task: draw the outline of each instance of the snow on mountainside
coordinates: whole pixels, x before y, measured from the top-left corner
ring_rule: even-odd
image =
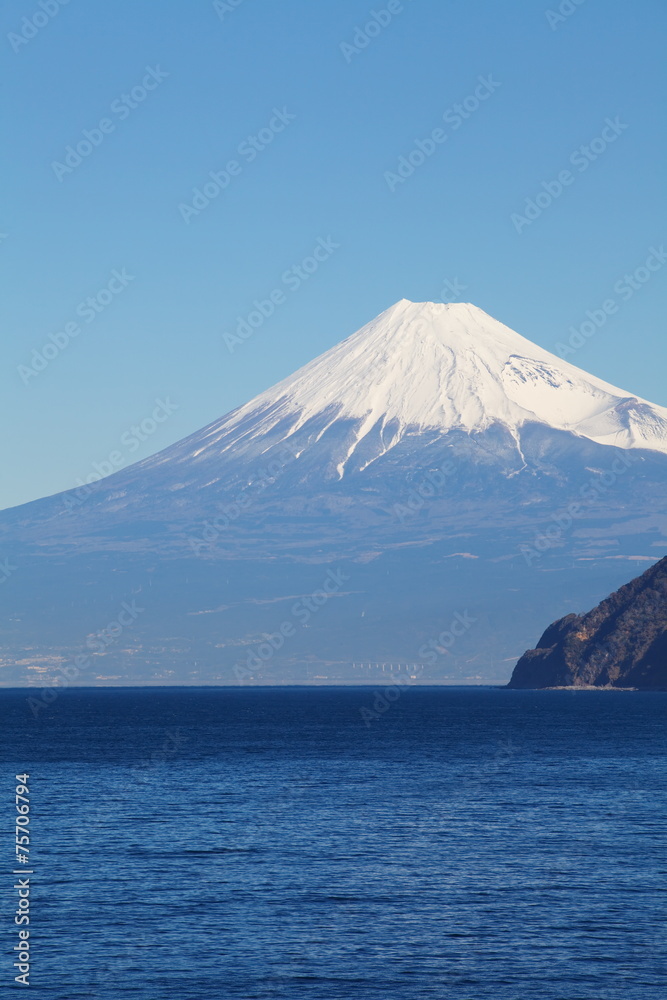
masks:
[[[376,683],[375,674],[356,671],[351,664],[424,663],[423,683],[504,682],[520,651],[534,644],[547,621],[590,607],[628,578],[626,560],[658,558],[667,535],[667,410],[631,396],[551,355],[471,305],[416,304],[402,300],[340,344],[245,405],[161,452],[99,481],[0,514],[0,550],[9,566],[19,567],[5,593],[8,611],[0,623],[0,685],[60,684],[60,670],[131,600],[146,610],[77,682],[231,684],[297,608],[337,572],[345,582],[308,623],[295,623],[294,634],[248,679],[248,683]],[[450,648],[435,641],[458,615],[468,614],[476,624]]]
[[[426,430],[480,432],[495,424],[505,426],[520,448],[520,430],[526,423],[538,423],[603,444],[624,448],[643,448],[667,453],[667,409],[630,395],[536,346],[472,304],[413,303],[404,298],[344,341],[232,413],[142,465],[171,461],[182,462],[249,450],[260,454],[268,436],[294,442],[298,452],[317,443],[332,426],[346,420],[355,424],[335,462],[339,478],[344,476],[350,459],[370,433],[379,440],[360,470],[394,447],[407,434]],[[295,435],[312,427],[314,433]]]

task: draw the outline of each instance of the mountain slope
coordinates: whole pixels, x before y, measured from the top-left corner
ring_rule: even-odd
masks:
[[[545,632],[535,649],[527,651],[517,663],[509,687],[598,686],[632,687],[663,690],[667,689],[667,556],[584,615],[571,614],[551,625]]]
[[[522,426],[532,422],[576,434],[594,442],[624,448],[647,448],[667,453],[667,410],[624,392],[550,354],[471,304],[413,303],[403,299],[347,339],[237,410],[144,465],[147,469],[165,461],[177,465],[203,463],[211,455],[263,454],[267,438],[295,444],[295,456],[327,439],[335,425],[349,425],[343,440],[336,436],[330,450],[337,479],[350,470],[361,471],[408,435],[426,431],[480,433],[495,425],[506,428],[517,443]]]
[[[133,599],[146,600],[146,612],[104,654],[106,666],[91,678],[123,683],[235,681],[234,667],[286,623],[294,623],[294,605],[320,589],[330,570],[345,575],[346,583],[271,656],[271,662],[253,675],[253,682],[354,680],[353,663],[422,662],[424,681],[506,681],[509,666],[540,628],[540,606],[562,613],[593,603],[624,582],[628,558],[652,559],[667,530],[667,412],[559,360],[474,307],[401,301],[337,346],[248,403],[174,445],[101,481],[0,513],[0,553],[18,567],[2,590],[8,613],[0,628],[0,683],[41,682]],[[474,618],[476,624],[450,648],[438,640],[457,614]]]

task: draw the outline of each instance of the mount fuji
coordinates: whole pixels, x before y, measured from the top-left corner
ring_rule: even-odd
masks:
[[[624,448],[645,447],[667,452],[667,410],[633,397],[555,357],[470,304],[413,303],[404,299],[346,340],[214,426],[206,440],[206,448],[224,441],[223,452],[253,444],[278,429],[282,438],[289,440],[311,424],[319,427],[317,441],[338,422],[349,421],[352,425],[335,467],[339,479],[348,471],[361,471],[409,435],[434,429],[442,433],[457,429],[473,435],[496,425],[507,429],[520,450],[520,429],[531,422],[574,433],[595,442]]]
[[[4,588],[10,611],[1,636],[0,684],[49,685],[79,652],[86,655],[77,683],[375,683],[398,671],[431,683],[503,683],[522,650],[534,644],[544,622],[591,605],[626,579],[628,559],[648,564],[663,555],[667,524],[667,409],[616,388],[551,354],[470,304],[413,303],[404,299],[299,371],[214,423],[153,456],[92,485],[0,513],[0,538],[15,572]],[[130,623],[117,625],[119,609],[131,602],[142,609]]]

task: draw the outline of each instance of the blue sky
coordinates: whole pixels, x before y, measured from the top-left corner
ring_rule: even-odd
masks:
[[[568,360],[630,391],[667,406],[664,326],[667,268],[653,252],[665,240],[664,44],[667,10],[659,0],[592,0],[545,3],[526,0],[497,4],[472,0],[334,0],[195,2],[165,0],[158,4],[8,0],[0,16],[5,56],[5,134],[8,153],[0,245],[4,260],[2,395],[6,426],[1,506],[6,507],[75,486],[118,451],[123,466],[162,448],[242,403],[351,333],[399,298],[468,300],[552,351],[593,313],[603,320]],[[231,352],[224,337],[275,289],[274,312]],[[320,259],[312,274],[300,267],[318,245]],[[526,201],[542,193],[527,223]],[[216,195],[193,203],[195,187]],[[610,298],[617,307],[609,316],[598,311]],[[169,402],[155,422],[156,399]]]

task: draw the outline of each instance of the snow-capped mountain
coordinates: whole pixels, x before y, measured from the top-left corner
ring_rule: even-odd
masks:
[[[471,304],[414,303],[403,299],[350,337],[237,411],[225,427],[226,432],[240,426],[249,414],[259,409],[269,409],[271,426],[292,421],[286,438],[328,410],[332,420],[348,418],[361,421],[348,459],[366,434],[379,425],[389,448],[409,431],[425,429],[481,431],[498,422],[517,436],[524,423],[534,421],[618,447],[648,447],[667,452],[667,410],[630,395],[550,354]]]
[[[244,454],[262,454],[274,440],[293,445],[296,457],[318,445],[331,449],[336,478],[343,478],[348,470],[361,471],[400,443],[408,435],[434,431],[443,434],[454,430],[476,435],[496,425],[510,433],[520,451],[521,428],[533,423],[568,432],[596,443],[623,448],[644,448],[667,453],[667,409],[629,394],[581,370],[541,348],[471,304],[412,303],[404,298],[344,341],[227,416],[143,464],[146,469],[162,462],[185,467]],[[342,437],[331,432],[344,423],[347,429]]]
[[[268,666],[252,674],[252,682],[375,680],[372,675],[351,673],[354,662],[424,662],[423,681],[507,680],[515,657],[534,643],[546,620],[590,606],[626,579],[628,560],[652,561],[663,555],[667,529],[667,410],[616,388],[547,352],[470,304],[413,303],[402,299],[353,335],[251,401],[165,450],[84,489],[78,489],[0,513],[0,549],[20,568],[3,591],[12,604],[3,635],[5,675],[13,684],[48,675],[100,621],[110,620],[131,594],[146,602],[147,611],[119,644],[105,651],[105,676],[119,683],[234,683],[234,669],[280,627],[296,623],[289,643],[281,641]],[[341,583],[319,612],[297,613],[294,609],[334,578]],[[447,624],[462,619],[476,623],[449,649]]]

